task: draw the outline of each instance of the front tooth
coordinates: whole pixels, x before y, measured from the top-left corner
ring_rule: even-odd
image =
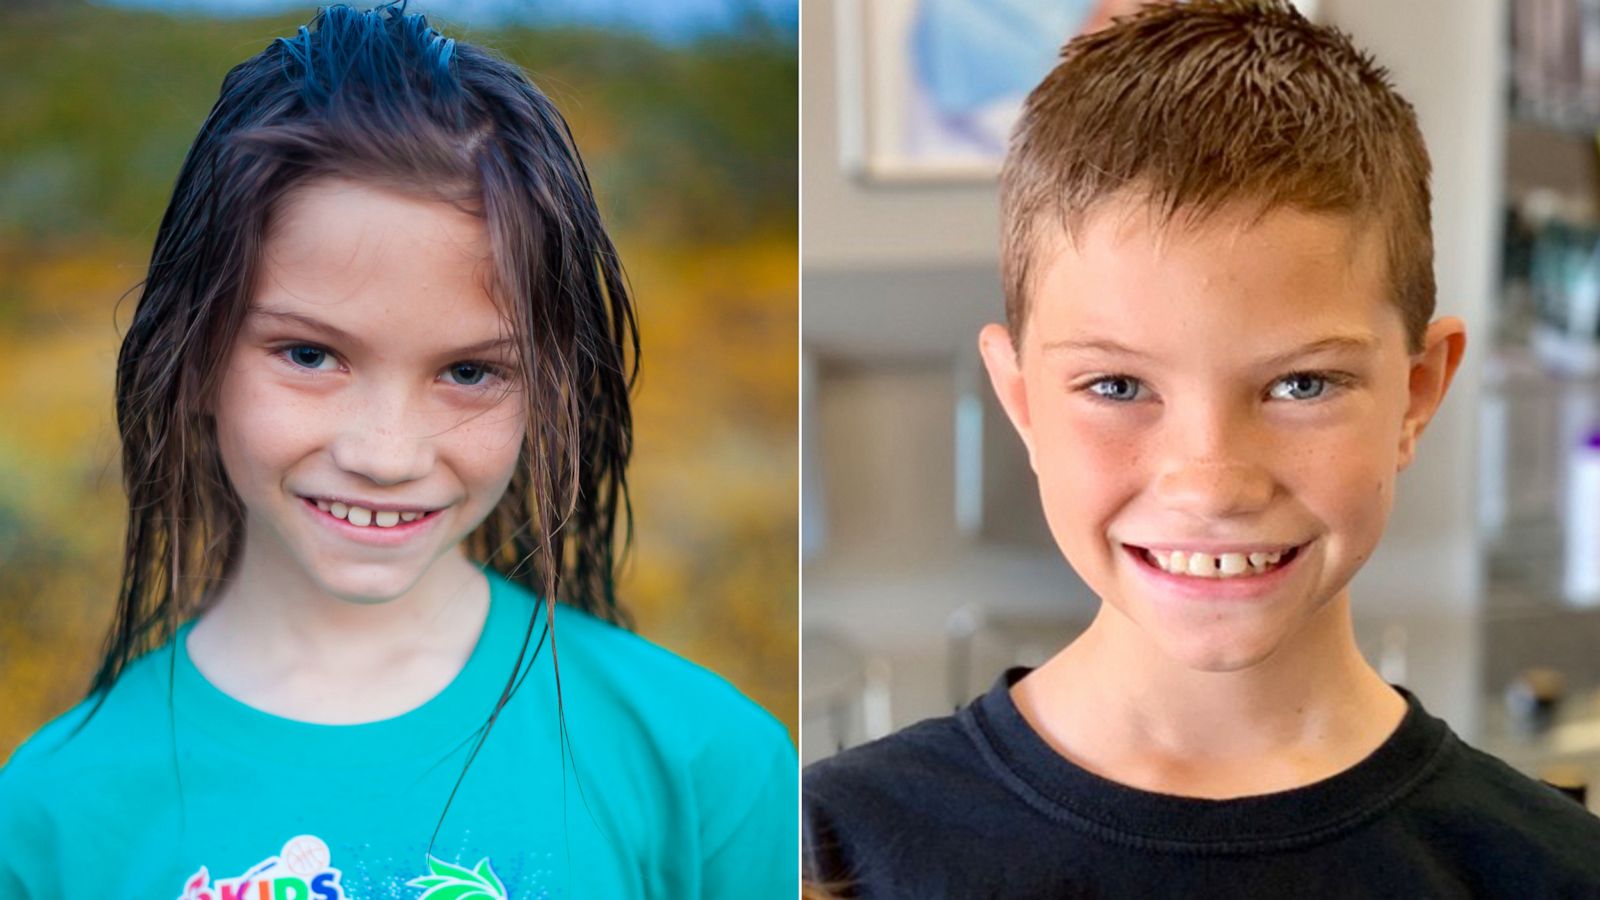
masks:
[[[351,524],[364,527],[371,524],[373,514],[371,510],[357,506],[353,506],[348,508],[347,519]]]
[[[1187,571],[1191,576],[1214,577],[1217,573],[1215,560],[1211,555],[1201,552],[1191,552],[1188,558]]]
[[[377,526],[384,528],[389,528],[394,526],[399,522],[400,514],[396,511],[382,511],[375,514],[374,519]]]
[[[334,516],[341,519],[346,518],[350,508],[346,504],[339,502],[334,502],[330,504],[329,512]]]
[[[1215,556],[1201,552],[1169,551],[1150,550],[1151,554],[1162,569],[1171,573],[1200,577],[1211,577],[1218,578],[1241,575],[1253,571],[1260,574],[1275,564],[1282,553],[1225,553]]]

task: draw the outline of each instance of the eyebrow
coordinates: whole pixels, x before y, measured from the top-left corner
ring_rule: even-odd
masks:
[[[252,305],[247,309],[253,316],[271,318],[293,322],[326,333],[343,342],[358,346],[366,346],[360,338],[340,328],[307,315],[275,308]],[[516,343],[511,337],[499,337],[446,351],[446,355],[481,353],[512,346]]]
[[[1379,343],[1376,337],[1364,333],[1324,337],[1291,350],[1264,358],[1259,363],[1264,366],[1282,365],[1298,358],[1319,353],[1338,351],[1351,351],[1369,354],[1376,352]],[[1107,353],[1125,355],[1146,360],[1155,359],[1151,354],[1132,348],[1109,339],[1063,339],[1043,344],[1042,351],[1047,354],[1067,353],[1077,351],[1099,351]]]

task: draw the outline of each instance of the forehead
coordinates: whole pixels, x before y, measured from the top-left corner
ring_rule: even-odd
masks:
[[[344,179],[319,179],[294,188],[276,207],[265,236],[252,306],[290,307],[323,318],[374,326],[427,324],[450,331],[501,319],[491,291],[492,259],[485,221],[441,201],[418,198]]]
[[[1028,300],[1028,343],[1046,343],[1070,336],[1108,336],[1170,350],[1221,354],[1231,348],[1294,340],[1302,343],[1335,333],[1369,333],[1388,341],[1400,324],[1399,315],[1387,298],[1382,230],[1344,217],[1283,208],[1265,212],[1240,204],[1200,219],[1163,221],[1142,201],[1107,202],[1071,231],[1053,224],[1040,230]]]

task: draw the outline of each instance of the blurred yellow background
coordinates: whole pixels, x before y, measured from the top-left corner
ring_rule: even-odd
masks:
[[[797,60],[794,22],[748,11],[730,26],[683,37],[571,24],[473,30],[446,19],[432,19],[448,35],[493,48],[522,65],[569,119],[635,292],[642,346],[631,479],[637,534],[618,590],[643,635],[720,673],[795,730],[797,722]],[[115,603],[126,517],[112,395],[116,354],[175,174],[228,69],[310,19],[313,7],[254,18],[218,18],[35,0],[0,15],[0,287],[0,760],[45,722],[83,698]]]

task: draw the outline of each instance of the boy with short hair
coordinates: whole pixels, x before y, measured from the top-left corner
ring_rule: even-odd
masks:
[[[1068,44],[1059,66],[1029,95],[1000,180],[1007,325],[984,328],[979,344],[996,392],[1027,448],[1052,534],[1073,567],[1103,602],[1091,626],[1040,668],[1007,671],[991,691],[951,717],[930,720],[810,766],[805,779],[807,874],[851,897],[1600,897],[1600,820],[1570,800],[1465,744],[1403,688],[1386,684],[1357,651],[1347,585],[1379,542],[1397,480],[1443,398],[1466,348],[1463,322],[1434,314],[1428,159],[1412,108],[1343,33],[1308,22],[1283,1],[1197,0],[1153,8]]]

